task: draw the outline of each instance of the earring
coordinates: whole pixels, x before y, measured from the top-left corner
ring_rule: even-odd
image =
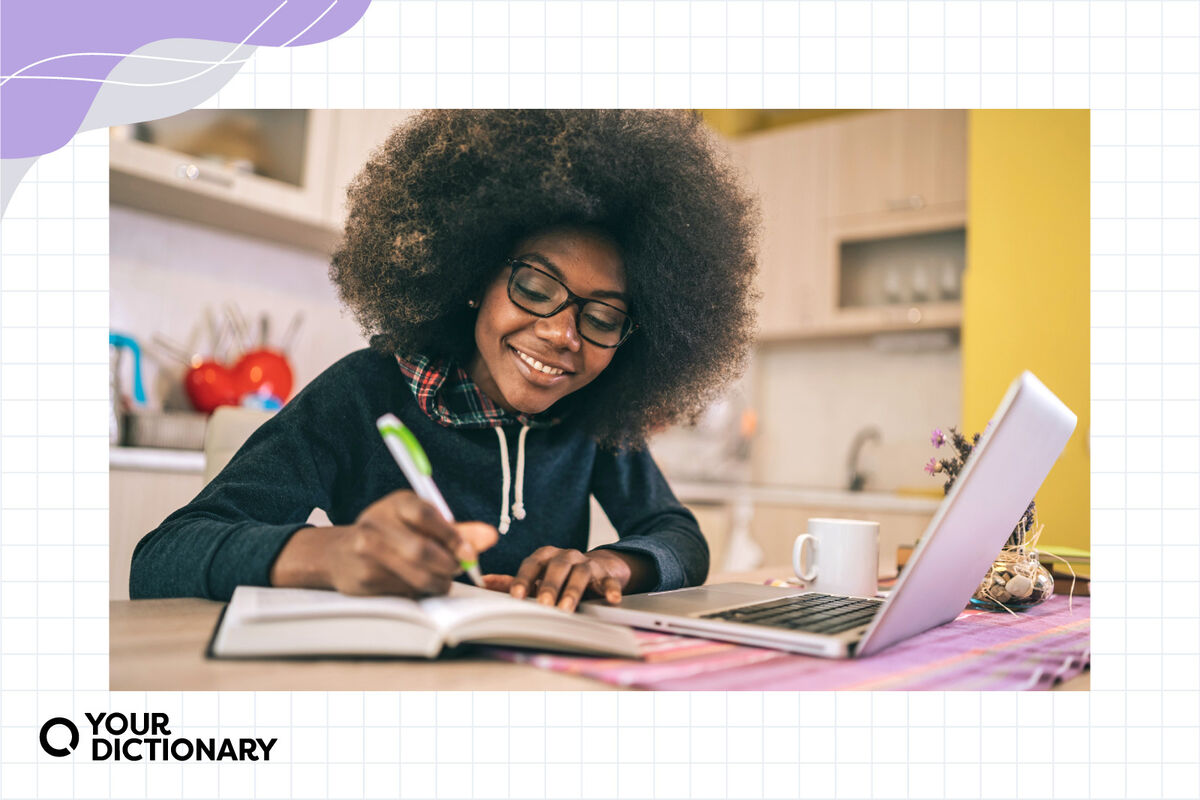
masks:
[[[474,299],[467,300],[468,307],[473,309],[478,307],[478,301]]]

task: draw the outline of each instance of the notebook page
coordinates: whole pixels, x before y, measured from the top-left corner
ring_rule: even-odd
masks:
[[[630,629],[601,622],[591,618],[540,604],[532,599],[517,600],[505,593],[494,592],[463,584],[455,583],[447,597],[431,598],[420,601],[420,605],[435,622],[449,643],[469,641],[561,650],[615,654],[630,657],[638,657],[636,640]]]
[[[492,618],[502,619],[514,617],[527,618],[549,617],[556,618],[563,616],[564,612],[539,604],[533,600],[517,600],[506,593],[488,590],[462,583],[454,582],[447,596],[426,598],[418,602],[420,606],[440,629],[446,630],[457,624],[475,619]]]
[[[239,586],[235,591],[227,613],[233,613],[239,622],[263,622],[287,619],[378,617],[401,619],[429,624],[428,618],[417,602],[404,598],[385,596],[360,597],[344,595],[336,591],[326,590]]]

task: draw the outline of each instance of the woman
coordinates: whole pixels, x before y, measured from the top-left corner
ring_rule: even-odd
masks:
[[[141,540],[132,559],[130,596],[196,595],[224,599],[240,584],[329,587],[349,593],[441,594],[456,575],[464,541],[478,550],[488,586],[573,611],[586,592],[617,602],[622,594],[700,584],[708,572],[708,550],[693,516],[678,503],[643,445],[648,431],[695,415],[742,371],[752,332],[753,218],[752,205],[696,115],[655,111],[430,111],[394,132],[351,186],[348,224],[330,276],[371,341],[371,349],[351,354],[324,372],[251,437],[227,467],[190,503]],[[379,437],[374,421],[385,412],[396,414],[424,446],[440,489],[457,520],[484,520],[450,524],[414,495]],[[620,541],[586,553],[590,494],[595,496],[618,531]],[[334,527],[309,528],[304,521],[314,506],[326,510]]]

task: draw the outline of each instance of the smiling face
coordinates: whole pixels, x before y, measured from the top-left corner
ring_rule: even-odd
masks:
[[[510,412],[532,414],[544,411],[561,398],[589,384],[608,366],[617,350],[598,346],[581,338],[578,328],[579,306],[571,304],[550,318],[537,317],[514,304],[508,297],[509,267],[502,268],[482,294],[475,330],[476,351],[469,368],[472,379],[496,403]],[[554,228],[526,238],[515,247],[510,257],[527,263],[557,277],[572,293],[585,298],[602,300],[622,309],[628,310],[623,260],[614,242],[597,232],[578,228]]]

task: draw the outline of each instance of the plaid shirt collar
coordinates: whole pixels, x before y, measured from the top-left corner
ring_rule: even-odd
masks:
[[[527,425],[532,428],[547,427],[556,423],[558,419],[541,419],[534,415],[512,414],[494,403],[471,378],[465,368],[447,360],[434,360],[421,355],[396,355],[397,362],[421,410],[429,417],[442,426],[454,428],[492,428],[516,424]]]

